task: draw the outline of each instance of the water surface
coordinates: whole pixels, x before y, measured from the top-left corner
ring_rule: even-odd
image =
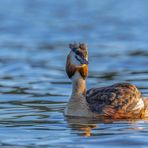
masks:
[[[89,77],[87,83],[88,88],[99,86],[106,86],[118,82],[129,82],[135,84],[140,90],[144,96],[148,97],[148,37],[147,33],[148,15],[147,11],[148,1],[144,0],[143,1],[135,0],[133,4],[130,0],[119,1],[115,0],[107,0],[101,1],[95,0],[91,1],[87,0],[66,0],[62,1],[46,0],[42,1],[36,0],[6,0],[0,2],[0,98],[0,146],[17,147],[65,147],[69,148],[104,147],[108,146],[113,147],[147,147],[148,143],[147,139],[148,135],[148,121],[142,120],[129,121],[125,120],[116,121],[99,119],[100,120],[93,120],[82,118],[64,118],[63,111],[71,92],[71,82],[67,77],[64,70],[66,57],[69,51],[67,43],[75,41],[82,42],[87,42],[89,47]]]

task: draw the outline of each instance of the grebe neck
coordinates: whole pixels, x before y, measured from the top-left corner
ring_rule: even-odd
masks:
[[[72,80],[72,96],[77,96],[84,95],[85,97],[86,89],[86,80],[81,76],[79,72],[77,72],[73,75]]]

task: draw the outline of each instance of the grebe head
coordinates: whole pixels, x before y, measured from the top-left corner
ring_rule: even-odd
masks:
[[[80,43],[79,45],[75,43],[73,44],[69,44],[69,48],[71,49],[70,55],[72,64],[76,66],[82,66],[84,64],[88,64],[88,53],[86,44]]]
[[[76,72],[80,73],[81,76],[85,79],[88,73],[88,52],[87,45],[83,43],[78,43],[80,44],[73,43],[75,44],[69,44],[69,47],[71,50],[68,56],[67,55],[66,71],[69,78],[71,78]]]

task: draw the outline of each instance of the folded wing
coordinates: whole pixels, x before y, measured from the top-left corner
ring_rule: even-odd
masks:
[[[129,114],[137,112],[139,113],[143,106],[143,102],[141,102],[142,98],[140,91],[135,87],[137,86],[127,83],[119,83],[112,85],[113,86],[98,88],[93,88],[87,91],[86,95],[86,99],[91,110],[93,112],[105,115],[112,116],[127,116],[127,114]]]

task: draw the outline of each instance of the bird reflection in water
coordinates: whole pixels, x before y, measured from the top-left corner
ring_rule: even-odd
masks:
[[[127,120],[129,119],[124,120],[118,119],[114,120],[109,118],[100,117],[95,119],[96,118],[88,118],[72,117],[65,117],[65,119],[67,122],[72,131],[72,133],[75,133],[79,135],[79,136],[83,136],[87,137],[94,136],[96,135],[95,130],[93,133],[93,130],[101,128],[103,128],[99,125],[104,124],[122,123],[120,122],[128,124],[132,127],[130,127],[129,130],[142,130],[143,128],[144,127],[139,127],[137,123],[140,123],[138,122],[142,120],[136,119],[131,119]],[[148,118],[145,118],[142,122],[146,123],[148,122]],[[100,136],[100,133],[99,134]]]
[[[93,129],[99,128],[98,122],[99,123],[104,123],[109,124],[113,122],[112,119],[106,119],[102,117],[96,119],[92,118],[88,118],[72,117],[65,117],[65,119],[68,123],[69,127],[73,130],[71,131],[76,131],[74,130],[78,131],[77,133],[81,136],[87,136],[85,137],[93,136]]]

